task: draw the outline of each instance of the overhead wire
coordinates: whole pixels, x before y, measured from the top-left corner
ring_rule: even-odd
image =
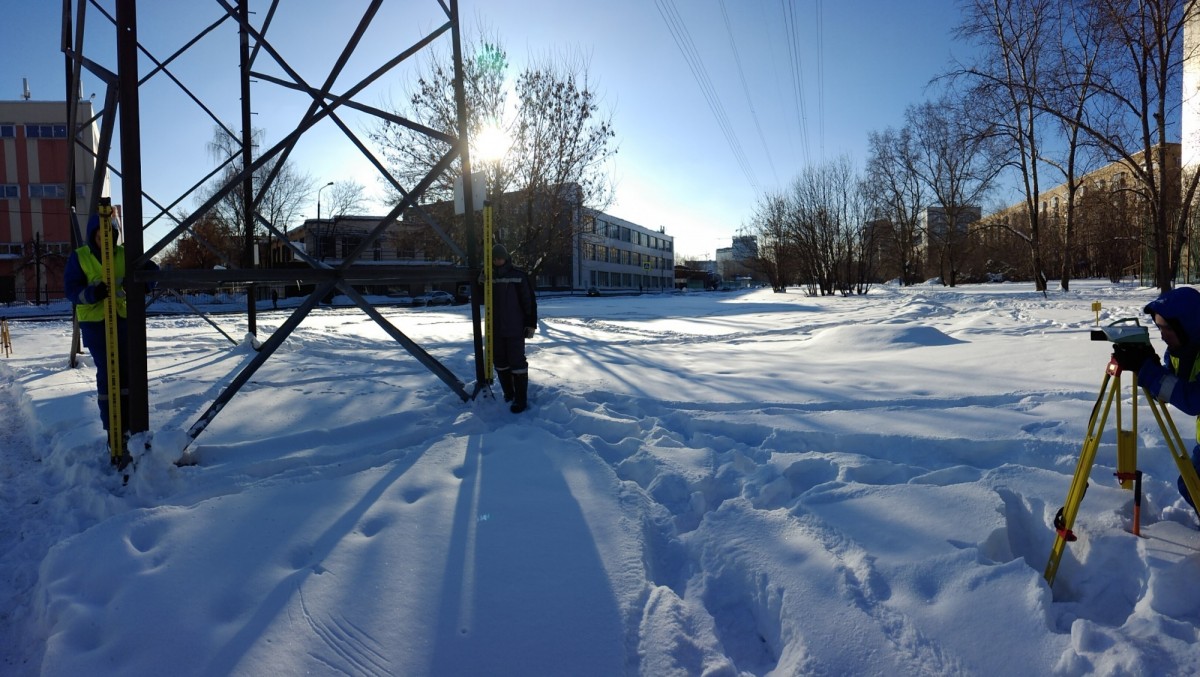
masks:
[[[684,21],[678,12],[673,0],[655,0],[656,5],[668,28],[676,45],[687,63],[737,163],[750,185],[756,192],[760,192],[759,185],[749,161],[711,81]]]
[[[821,160],[825,159],[825,151],[824,142],[825,138],[824,117],[824,79],[823,12],[823,0],[815,0],[816,19],[815,23],[816,31],[817,84],[818,114],[818,141]]]
[[[767,144],[746,79],[742,65],[734,34],[727,10],[725,0],[720,0],[720,6],[723,18],[741,85],[759,138],[776,184],[780,182],[770,150],[770,146]]]
[[[781,0],[785,32],[787,39],[789,58],[789,63],[792,73],[792,87],[800,133],[802,149],[806,165],[811,162],[807,117],[804,95],[803,73],[798,21],[796,13],[795,0]]]

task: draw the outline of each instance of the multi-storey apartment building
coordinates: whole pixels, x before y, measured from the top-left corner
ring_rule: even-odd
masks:
[[[63,297],[62,270],[71,249],[71,221],[68,209],[68,159],[73,140],[67,121],[67,108],[63,101],[0,101],[0,302],[42,302]],[[85,212],[95,168],[94,155],[99,135],[93,124],[87,124],[81,132],[80,140],[87,148],[76,146],[74,162],[77,203]],[[87,122],[92,119],[92,103],[84,101],[79,104],[77,119]],[[81,213],[78,221],[85,224],[89,214]]]
[[[1072,266],[1074,275],[1115,275],[1135,273],[1148,274],[1152,259],[1145,245],[1151,237],[1144,231],[1148,226],[1145,204],[1134,169],[1122,159],[1078,177],[1074,198],[1075,203]],[[1036,201],[1042,242],[1051,244],[1044,253],[1048,268],[1055,271],[1061,264],[1056,244],[1062,241],[1062,230],[1066,224],[1068,187],[1064,182],[1040,193]],[[1181,143],[1164,144],[1161,156],[1162,168],[1155,172],[1161,179],[1168,204],[1179,202],[1181,186]],[[1002,224],[1021,232],[1028,232],[1027,204],[1021,202],[989,215],[984,224],[995,225]],[[1187,260],[1196,258],[1185,248],[1181,273],[1192,269]],[[1002,237],[1003,232],[995,228],[984,228],[979,231],[992,238]],[[1133,155],[1134,162],[1143,163],[1145,152]]]

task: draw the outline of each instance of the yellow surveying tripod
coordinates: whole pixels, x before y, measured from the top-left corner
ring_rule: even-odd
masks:
[[[1108,340],[1114,343],[1114,351],[1106,368],[1099,395],[1093,407],[1086,434],[1065,504],[1059,510],[1053,522],[1057,535],[1043,576],[1052,587],[1066,542],[1077,540],[1072,528],[1088,485],[1088,477],[1095,458],[1104,428],[1114,401],[1118,400],[1123,370],[1118,363],[1116,353],[1122,344],[1149,343],[1148,328],[1138,324],[1134,317],[1115,321],[1107,327],[1092,332],[1092,340]],[[1122,428],[1122,408],[1119,402],[1116,410],[1117,444],[1117,480],[1124,489],[1135,489],[1133,533],[1140,536],[1141,473],[1137,468],[1137,424],[1138,392],[1136,371],[1132,371],[1131,396],[1130,400],[1131,420],[1129,429]],[[1146,389],[1142,388],[1147,402],[1193,501],[1200,499],[1200,481],[1191,463],[1180,435],[1165,405],[1157,401]]]

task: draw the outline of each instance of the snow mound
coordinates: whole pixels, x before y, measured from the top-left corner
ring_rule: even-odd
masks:
[[[847,326],[838,326],[814,332],[812,341],[821,344],[833,344],[856,350],[870,350],[876,348],[895,348],[951,345],[964,342],[948,335],[933,327],[906,324],[901,325]]]

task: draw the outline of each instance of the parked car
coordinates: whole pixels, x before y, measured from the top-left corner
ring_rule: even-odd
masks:
[[[454,295],[448,292],[439,290],[435,290],[418,296],[414,298],[414,305],[425,306],[452,305],[455,301]]]
[[[598,288],[593,286],[587,289],[586,295],[590,297],[595,297],[600,296],[600,292],[599,292]]]

